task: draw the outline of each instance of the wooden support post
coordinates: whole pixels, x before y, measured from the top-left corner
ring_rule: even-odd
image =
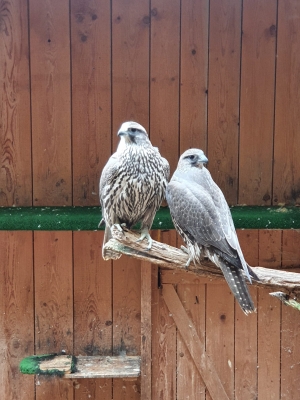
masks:
[[[151,343],[151,263],[142,260],[141,265],[141,398],[144,400],[151,400],[151,375],[152,371],[151,364],[152,366],[151,353],[152,348]]]
[[[229,400],[227,395],[212,362],[204,349],[204,345],[198,335],[194,325],[188,316],[172,284],[164,284],[162,292],[163,293],[163,297],[179,331],[202,378],[211,396],[212,400]]]

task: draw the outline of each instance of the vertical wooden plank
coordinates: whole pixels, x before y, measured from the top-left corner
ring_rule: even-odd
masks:
[[[29,0],[31,80],[32,123],[33,177],[33,204],[37,206],[52,205],[72,205],[71,154],[71,126],[70,103],[70,48],[69,25],[69,0],[63,0]]]
[[[258,291],[258,398],[269,399],[276,399],[280,398],[280,334],[281,312],[281,305],[279,301],[270,295],[268,290],[260,289]],[[260,247],[259,256],[259,265],[265,267],[269,265],[269,261],[264,259],[264,253]]]
[[[118,260],[113,263],[113,355],[127,354],[126,355],[140,355],[141,321],[141,282],[140,261],[123,256]],[[114,399],[120,397],[124,399],[140,399],[140,378],[133,381],[128,381],[120,379],[114,379],[113,388]]]
[[[0,184],[0,205],[4,206],[19,205],[31,205],[31,165],[30,161],[31,153],[30,124],[29,66],[28,59],[28,37],[27,4],[19,1],[8,1],[0,7],[1,28],[0,33],[0,96],[1,100],[0,117],[0,141],[2,150],[1,155]]]
[[[180,0],[151,0],[151,58],[150,62],[151,66],[150,107],[150,123],[151,139],[153,144],[159,147],[161,154],[168,159],[171,167],[171,172],[175,170],[178,161],[179,141],[179,92],[180,28]]]
[[[103,260],[101,254],[101,244],[103,240],[103,232],[74,232],[73,236],[74,244],[74,355],[112,355],[112,267],[111,263]],[[78,383],[75,387],[75,399],[78,400],[92,398],[100,398],[104,400],[111,400],[112,388],[112,379],[78,379]]]
[[[11,0],[0,4],[0,100],[1,104],[0,111],[0,145],[1,149],[0,170],[0,206],[32,206],[31,154],[30,109],[29,74],[28,39],[28,3],[21,0]]]
[[[249,229],[245,230],[237,230],[237,234],[242,251],[245,258],[245,259],[249,265],[254,266],[258,266],[259,264],[259,231],[255,229]]]
[[[258,293],[258,398],[269,399],[280,399],[280,311],[281,307],[280,303],[270,296],[268,290],[260,289]]]
[[[281,340],[281,398],[286,400],[298,397],[300,384],[299,379],[299,341],[300,323],[299,312],[289,307],[282,306]],[[288,268],[299,267],[300,247],[300,232],[291,230],[283,230],[282,251],[282,268],[286,269]]]
[[[257,397],[257,314],[251,314],[246,317],[240,308],[236,303],[235,316],[235,395],[237,399],[251,400]],[[259,249],[258,240],[259,230],[238,230],[237,232],[241,247],[246,260],[251,265],[255,266],[259,265]],[[258,291],[255,287],[248,286],[250,294],[256,306],[257,306],[257,299]]]
[[[177,399],[190,399],[205,400],[205,386],[185,344],[179,332],[177,338]],[[178,296],[190,318],[193,322],[197,332],[198,336],[204,340],[205,336],[205,292],[206,292],[204,284],[191,285],[179,284],[177,287]]]
[[[212,361],[226,392],[227,396],[230,398],[234,398],[234,374],[235,370],[234,353],[234,298],[226,282],[221,284],[207,284],[206,305],[206,350]],[[207,392],[206,399],[211,400],[211,396]]]
[[[64,351],[68,354],[73,354],[73,293],[72,282],[73,278],[72,269],[72,232],[66,231],[55,232],[49,231],[34,232],[34,263],[35,285],[35,354],[46,354]],[[72,383],[67,380],[51,379],[42,379],[42,377],[37,377],[36,388],[36,400],[60,399],[67,400],[73,400],[73,388]]]
[[[161,288],[158,287],[159,279],[159,273],[157,265],[152,267],[152,399],[166,399],[174,400],[177,398],[176,393],[176,326],[169,312],[161,293]],[[175,231],[171,231],[163,232],[157,231],[155,239],[170,244],[176,245],[176,235]]]
[[[237,399],[250,400],[257,398],[257,321],[257,314],[253,313],[247,316],[242,311],[236,303],[235,320],[235,395]],[[249,291],[255,305],[257,304],[257,289],[253,287],[249,286]]]
[[[282,314],[281,337],[281,395],[280,399],[295,399],[299,397],[300,380],[299,373],[299,368],[300,350],[299,346],[300,334],[300,320],[299,311],[293,309],[282,305]]]
[[[246,204],[267,205],[271,204],[272,188],[273,140],[274,103],[275,89],[275,66],[276,32],[277,0],[267,0],[262,2],[258,0],[245,0],[243,4],[243,19],[241,89],[240,122],[239,177],[239,204]]]
[[[300,250],[300,232],[293,230],[282,230],[282,266],[284,269],[299,268]]]
[[[72,74],[72,124],[73,178],[73,204],[79,206],[99,205],[98,188],[100,173],[111,153],[111,21],[110,2],[91,0],[71,0]]]
[[[281,267],[282,262],[281,258],[282,244],[282,230],[259,230],[259,257],[261,262],[265,268],[271,268],[276,269]]]
[[[209,72],[208,115],[208,150],[209,168],[214,179],[221,188],[227,200],[231,204],[235,204],[237,200],[238,176],[238,149],[239,117],[239,93],[240,71],[240,51],[241,29],[241,0],[225,0],[221,2],[210,2],[209,47]]]
[[[152,341],[151,323],[152,283],[152,267],[150,263],[142,261],[141,266],[141,399],[146,400],[152,400],[152,383],[151,379],[152,367],[151,345]]]
[[[21,359],[34,353],[34,314],[33,291],[33,267],[32,232],[12,232],[0,231],[0,272],[1,276],[0,285],[0,391],[2,399],[19,400],[29,400],[34,399],[34,378],[27,375],[20,374],[19,369],[19,363]]]
[[[113,107],[113,128],[114,146],[118,141],[116,133],[122,122],[130,120],[135,120],[140,123],[148,130],[149,126],[149,28],[150,24],[149,11],[149,0],[134,0],[129,2],[125,2],[121,0],[112,0],[112,85]]]
[[[207,103],[208,55],[208,18],[209,4],[208,0],[181,0],[181,25],[180,48],[180,155],[187,149],[192,147],[201,148],[205,153],[207,150]]]
[[[300,41],[300,27],[299,23],[300,11],[300,2],[297,0],[280,0],[278,3],[278,33],[277,56],[276,89],[276,105],[274,153],[274,183],[273,192],[274,204],[282,203],[293,204],[300,204],[300,180],[299,176],[300,160],[298,156],[298,150],[300,146],[300,138],[298,130],[299,112],[300,105],[299,78],[300,49],[299,45]]]
[[[149,13],[149,0],[125,2],[121,0],[112,0],[112,106],[113,147],[115,148],[119,140],[116,135],[121,123],[128,120],[136,120],[149,130],[149,28],[150,24]],[[140,342],[141,332],[140,316],[141,310],[141,283],[140,262],[122,256],[120,260],[113,262],[113,350],[115,355],[125,352],[129,355],[139,355],[141,346]],[[140,398],[140,379],[130,381],[115,379],[113,383],[113,398],[136,399]]]

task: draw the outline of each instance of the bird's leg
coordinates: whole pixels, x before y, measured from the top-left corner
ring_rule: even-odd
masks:
[[[152,239],[149,233],[149,231],[147,227],[146,227],[142,229],[141,232],[140,238],[136,241],[139,242],[146,238],[148,242],[147,250],[149,250],[151,249],[153,240]]]
[[[188,248],[182,245],[180,247],[183,252],[188,255],[189,255],[189,253]],[[190,255],[189,258],[186,264],[185,265],[186,268],[188,268],[190,264],[193,259]]]

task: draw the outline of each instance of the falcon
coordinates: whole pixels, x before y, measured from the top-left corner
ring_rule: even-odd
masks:
[[[168,181],[170,173],[168,161],[160,155],[158,148],[152,146],[145,128],[141,125],[133,121],[123,122],[118,132],[120,140],[117,150],[109,159],[102,172],[100,180],[99,190],[100,200],[102,208],[102,219],[99,224],[105,223],[105,231],[102,249],[102,255],[105,260],[118,258],[122,255],[104,247],[111,237],[111,227],[116,223],[120,230],[120,225],[124,224],[130,229],[139,222],[141,225],[141,235],[139,241],[147,238],[148,244],[147,250],[151,249],[152,241],[149,232],[153,222],[156,212],[165,196],[165,191]]]
[[[174,226],[185,242],[189,256],[187,268],[191,261],[199,264],[202,257],[206,257],[220,268],[234,296],[245,314],[252,313],[255,309],[245,281],[246,276],[251,284],[251,277],[259,280],[245,260],[237,237],[229,207],[221,190],[213,180],[210,173],[204,165],[209,161],[201,149],[189,149],[182,154],[179,160],[177,168],[166,189],[166,196]]]

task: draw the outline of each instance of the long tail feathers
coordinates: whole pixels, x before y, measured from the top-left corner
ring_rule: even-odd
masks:
[[[102,248],[102,256],[104,260],[109,260],[111,259],[115,260],[120,258],[121,256],[121,254],[114,251],[110,249],[106,246],[107,242],[112,238],[110,227],[107,225],[106,224],[105,230]]]
[[[246,315],[256,311],[255,307],[245,282],[245,278],[242,270],[232,266],[226,261],[222,260],[220,257],[215,255],[212,261],[216,263],[221,269],[226,280],[234,296],[238,302],[241,308]]]

